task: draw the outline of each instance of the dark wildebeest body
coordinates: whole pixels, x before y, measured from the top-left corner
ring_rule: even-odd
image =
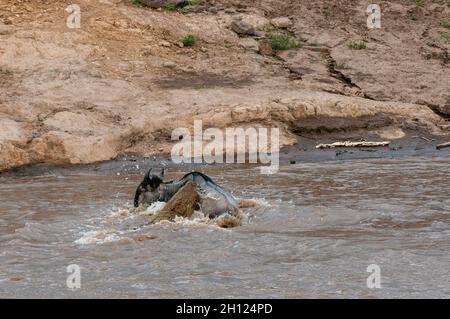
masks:
[[[191,181],[197,184],[198,193],[200,200],[200,208],[204,214],[210,217],[215,217],[225,213],[234,213],[238,211],[238,204],[231,194],[215,183],[211,178],[204,174],[199,172],[191,172],[182,177],[179,181],[163,182],[163,178],[164,170],[159,175],[155,174],[150,170],[146,175],[143,181],[139,186],[136,192],[134,203],[136,208],[140,204],[150,205],[157,201],[168,202],[187,182]]]

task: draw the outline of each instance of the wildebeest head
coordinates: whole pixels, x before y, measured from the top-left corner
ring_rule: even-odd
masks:
[[[150,191],[155,191],[163,181],[164,173],[164,169],[155,169],[151,168],[147,173],[145,176],[143,183],[144,183],[146,187],[150,187]]]
[[[143,180],[136,190],[134,201],[134,206],[137,207],[139,206],[139,202],[140,196],[143,193],[147,191],[153,192],[157,190],[160,185],[163,181],[164,173],[164,169],[157,169],[151,168],[146,174]]]

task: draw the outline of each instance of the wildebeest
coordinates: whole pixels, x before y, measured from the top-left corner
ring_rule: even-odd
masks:
[[[197,185],[197,191],[200,199],[199,204],[201,211],[207,216],[213,218],[225,213],[234,213],[238,212],[238,203],[233,196],[217,184],[208,176],[199,172],[192,172],[185,175],[178,181],[164,182],[164,169],[158,170],[154,169],[150,169],[137,189],[135,195],[134,202],[134,206],[137,207],[141,204],[150,205],[157,201],[168,202],[187,182],[192,181]]]

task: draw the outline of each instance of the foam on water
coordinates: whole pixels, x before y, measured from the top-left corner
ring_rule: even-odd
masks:
[[[82,237],[81,237],[73,242],[81,245],[94,244],[99,244],[118,241],[122,238],[118,235],[118,234],[111,230],[103,229],[105,230],[89,231],[85,232]]]
[[[241,210],[236,214],[225,214],[213,219],[206,216],[200,211],[195,211],[191,217],[185,217],[177,216],[172,220],[162,220],[152,224],[147,221],[146,216],[151,216],[163,209],[166,203],[164,202],[156,202],[146,208],[122,207],[115,207],[107,213],[104,219],[97,224],[97,226],[87,225],[83,226],[89,230],[82,231],[80,237],[74,241],[75,244],[84,245],[97,244],[101,244],[118,241],[132,237],[127,236],[145,227],[160,227],[174,229],[185,228],[189,229],[208,228],[212,230],[223,230],[247,224],[249,220],[249,213]],[[247,200],[255,205],[247,205],[252,208],[262,206],[263,201],[251,200]]]
[[[157,202],[151,204],[146,210],[146,212],[153,213],[155,213],[163,209],[166,203],[164,202],[157,201]]]

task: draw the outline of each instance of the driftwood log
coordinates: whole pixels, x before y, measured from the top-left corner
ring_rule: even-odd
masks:
[[[343,142],[337,142],[330,144],[320,144],[315,147],[318,149],[336,148],[339,147],[382,147],[390,145],[390,141],[376,142],[371,142],[363,141],[357,142],[345,141]]]
[[[438,149],[438,150],[450,147],[450,142],[448,142],[446,143],[440,144],[435,147]]]

